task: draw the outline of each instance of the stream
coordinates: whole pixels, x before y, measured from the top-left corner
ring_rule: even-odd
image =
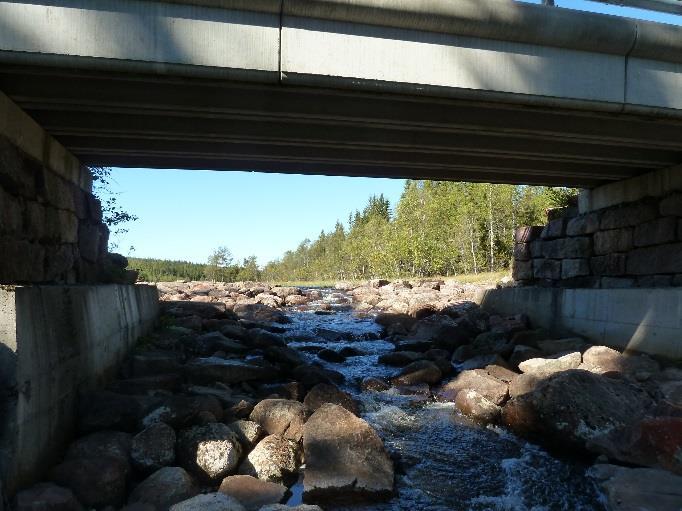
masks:
[[[358,511],[443,511],[447,510],[574,511],[604,510],[601,496],[585,471],[590,467],[581,461],[555,458],[541,448],[515,436],[501,427],[478,425],[460,414],[452,403],[438,403],[428,395],[401,395],[394,389],[385,392],[359,391],[359,382],[366,377],[387,378],[395,373],[397,369],[377,363],[378,356],[393,349],[393,344],[380,339],[381,327],[375,323],[372,316],[354,313],[347,304],[342,304],[345,295],[330,289],[322,289],[323,300],[309,304],[309,310],[303,311],[292,308],[287,311],[291,321],[285,334],[290,346],[302,350],[307,358],[344,374],[347,383],[342,387],[360,403],[363,418],[377,430],[396,463],[396,496],[388,502],[361,506],[325,508],[338,510],[351,509]],[[342,363],[321,362],[313,351],[323,348],[339,349],[349,345],[365,354],[348,358]],[[288,505],[301,504],[302,482],[298,481]],[[324,304],[331,304],[332,311],[319,310]]]

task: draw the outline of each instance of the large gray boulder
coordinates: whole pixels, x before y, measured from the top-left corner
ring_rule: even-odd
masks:
[[[306,464],[304,476],[304,501],[309,502],[342,501],[349,502],[366,500],[389,499],[393,493],[394,475],[393,464],[379,436],[366,422],[339,405],[325,404],[314,413],[305,425],[303,441]]]
[[[220,479],[235,472],[239,465],[239,461],[242,454],[242,447],[237,436],[231,428],[221,423],[210,423],[204,425],[191,427],[180,432],[178,439],[178,459],[183,466],[203,479],[215,480]]]
[[[82,505],[80,504],[71,490],[52,483],[40,483],[16,493],[14,511],[83,511]],[[0,510],[2,510],[2,504],[0,504]]]
[[[609,511],[679,511],[682,507],[682,477],[663,470],[647,468],[629,468],[612,465],[595,465],[589,472],[598,482],[603,491]]]
[[[237,436],[238,439],[245,449],[250,450],[256,445],[259,439],[263,436],[264,432],[263,428],[256,422],[248,420],[239,420],[233,422],[228,425]]]
[[[629,437],[630,433],[653,405],[653,401],[642,388],[621,379],[612,379],[581,370],[574,369],[556,374],[536,384],[535,389],[512,398],[503,409],[502,417],[507,426],[522,436],[536,436],[560,446],[569,448],[576,447],[607,455],[618,453],[624,438]]]
[[[282,399],[266,399],[257,404],[250,415],[250,420],[260,424],[269,435],[276,434],[298,442],[302,437],[303,429],[307,416],[306,408],[303,404],[297,401]]]
[[[532,374],[539,378],[545,378],[555,373],[571,369],[575,369],[580,366],[582,359],[580,352],[572,352],[567,354],[546,358],[534,358],[521,362],[518,367],[524,374]]]
[[[172,505],[182,501],[188,499],[197,494],[198,490],[192,477],[182,467],[164,467],[153,473],[139,484],[132,492],[129,497],[128,502],[131,505],[136,503],[149,504],[155,507],[157,511],[167,511]]]
[[[245,507],[236,499],[219,492],[198,495],[189,499],[180,502],[170,507],[170,511],[246,511]]]
[[[126,494],[126,484],[129,471],[129,466],[118,459],[104,456],[106,457],[91,457],[67,459],[51,470],[51,480],[60,485],[71,489],[81,503],[85,506],[99,509],[108,506],[119,506],[124,502]]]
[[[289,485],[296,481],[298,477],[298,469],[301,463],[301,449],[298,443],[278,435],[269,435],[260,441],[248,455],[239,468],[239,474],[254,476],[262,480]]]
[[[508,399],[508,384],[505,382],[491,375],[485,369],[475,369],[461,372],[458,376],[454,378],[440,389],[438,396],[441,400],[448,401],[455,401],[459,392],[466,390],[474,390],[480,395],[496,405],[501,405]]]
[[[287,493],[287,487],[280,484],[261,480],[251,476],[245,475],[235,475],[227,477],[223,480],[220,486],[219,491],[236,499],[245,507],[247,511],[258,511],[262,506],[280,503],[284,498]]]
[[[623,353],[605,346],[594,346],[587,349],[583,355],[583,362],[579,368],[598,374],[618,373],[630,379],[641,381],[645,380],[649,378],[660,370],[660,366],[657,362],[646,355],[634,353]]]
[[[308,411],[313,412],[326,403],[333,403],[342,406],[356,415],[359,415],[358,404],[351,396],[334,385],[321,383],[312,388],[307,394],[303,402]]]
[[[137,470],[143,473],[147,473],[155,471],[165,466],[169,466],[173,464],[175,460],[176,435],[174,429],[164,423],[160,422],[152,425],[136,435],[132,441],[132,446],[130,455],[134,466]]]

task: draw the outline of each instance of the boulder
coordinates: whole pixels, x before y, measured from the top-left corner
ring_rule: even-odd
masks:
[[[471,350],[472,356],[497,354],[503,357],[507,357],[510,356],[514,348],[514,344],[507,340],[507,336],[504,332],[494,331],[488,331],[478,335],[471,344]]]
[[[129,504],[139,503],[153,505],[157,511],[166,511],[172,505],[192,497],[197,493],[197,489],[191,476],[183,469],[179,467],[164,467],[153,473],[139,484],[132,492],[128,500]]]
[[[592,477],[597,480],[603,491],[608,509],[615,511],[679,511],[682,507],[682,477],[660,470],[648,468],[629,468],[606,464],[602,465],[595,465],[589,472]]]
[[[395,385],[413,385],[425,383],[430,384],[436,384],[442,379],[443,374],[438,365],[431,361],[425,360],[421,360],[412,363],[403,368],[391,381]]]
[[[646,380],[653,375],[659,372],[660,367],[657,362],[646,355],[640,354],[621,353],[614,349],[603,346],[594,346],[587,349],[583,355],[583,362],[579,368],[598,374],[618,373],[623,375],[628,378],[640,381]]]
[[[228,360],[216,357],[209,357],[207,358],[198,358],[191,361],[185,365],[185,373],[189,381],[193,383],[206,384],[210,384],[218,382],[228,385],[248,381],[273,379],[278,375],[274,368],[260,366],[239,360]]]
[[[227,425],[220,423],[211,423],[206,425],[195,426],[181,431],[178,437],[178,459],[184,467],[204,479],[214,480],[222,478],[236,471],[242,452],[242,447],[235,433]]]
[[[362,380],[361,387],[363,391],[371,391],[382,392],[390,389],[391,388],[389,384],[378,378],[372,377],[367,377]]]
[[[466,324],[453,320],[450,316],[443,314],[433,314],[416,322],[412,327],[409,335],[410,339],[428,341],[437,346],[453,350],[459,346],[468,343],[472,336],[472,331]]]
[[[282,337],[266,329],[260,328],[254,328],[249,331],[249,344],[253,347],[262,349],[266,349],[272,347],[285,347],[286,344]]]
[[[508,384],[492,376],[482,369],[474,369],[476,370],[464,371],[442,387],[438,393],[438,397],[442,400],[447,401],[455,401],[458,393],[463,390],[473,390],[493,403],[497,405],[503,404],[508,399]]]
[[[81,397],[77,416],[78,424],[78,429],[81,434],[105,430],[112,430],[130,432],[136,432],[140,420],[146,413],[158,400],[154,398],[127,395],[104,391],[100,391],[87,394]]]
[[[312,299],[308,297],[300,295],[290,295],[285,298],[285,306],[294,306],[305,305]]]
[[[529,346],[523,345],[516,345],[513,350],[508,359],[509,365],[513,368],[518,368],[520,363],[527,360],[534,358],[540,358],[544,355],[540,350]]]
[[[580,366],[582,359],[580,352],[573,352],[565,355],[554,358],[533,358],[520,363],[519,368],[524,374],[532,374],[540,378],[545,378],[553,374],[571,369],[575,369]]]
[[[305,364],[297,367],[292,373],[292,377],[303,384],[308,388],[311,388],[320,383],[325,383],[342,384],[346,378],[341,373],[312,364],[311,365]]]
[[[116,431],[101,431],[79,438],[70,445],[65,456],[66,460],[89,458],[113,458],[122,464],[126,469],[126,475],[128,475],[130,468],[129,460],[131,451],[132,437],[130,434]]]
[[[682,475],[682,417],[667,417],[645,417],[634,429],[629,443],[624,441],[617,447],[621,447],[619,452],[609,452],[612,458],[624,462],[653,467],[659,467]]]
[[[571,337],[573,338],[568,338],[545,340],[537,341],[537,347],[546,355],[554,355],[559,353],[576,352],[582,353],[589,346],[584,339],[577,337]]]
[[[262,506],[280,503],[284,498],[287,492],[287,487],[280,484],[262,480],[246,475],[235,475],[227,477],[223,480],[220,486],[219,491],[238,500],[248,511],[258,511]]]
[[[425,354],[411,351],[395,351],[383,354],[378,357],[378,362],[386,365],[398,367],[403,367],[416,361],[424,359]]]
[[[260,424],[256,422],[248,420],[239,420],[229,424],[230,429],[235,433],[242,446],[248,450],[250,450],[256,445],[258,441],[263,435],[264,431]]]
[[[171,506],[169,511],[246,511],[246,508],[235,498],[220,492],[210,493],[197,495],[189,499],[180,502]]]
[[[238,304],[234,306],[233,311],[240,319],[244,319],[249,321],[253,321],[269,323],[286,323],[290,322],[289,318],[284,313],[277,309],[263,304]]]
[[[139,471],[143,473],[147,473],[155,471],[165,466],[169,466],[173,464],[175,460],[175,452],[176,436],[175,431],[171,427],[164,423],[156,423],[136,435],[132,441],[132,446],[130,454],[133,465]]]
[[[222,406],[217,398],[209,395],[191,396],[167,395],[159,398],[159,402],[141,419],[141,425],[145,428],[157,423],[162,422],[167,424],[175,428],[182,428],[193,422],[200,412],[207,411],[211,413],[218,418],[222,418]]]
[[[489,375],[494,377],[506,383],[509,383],[519,376],[519,374],[511,370],[505,365],[489,365],[484,368]]]
[[[461,370],[481,369],[491,365],[495,365],[506,368],[507,364],[503,358],[496,354],[489,354],[487,355],[479,355],[468,358],[461,363],[458,367]]]
[[[513,398],[533,391],[541,380],[543,379],[533,374],[525,374],[526,373],[518,375],[518,376],[509,382],[509,395]]]
[[[345,408],[355,415],[359,415],[359,411],[357,403],[351,396],[334,385],[322,383],[315,386],[308,392],[303,402],[308,411],[312,413],[326,403],[332,403],[337,404]]]
[[[340,363],[345,361],[346,357],[337,351],[332,349],[324,349],[320,350],[317,354],[318,357],[323,360],[334,363]]]
[[[83,508],[76,498],[74,494],[70,489],[51,483],[40,483],[16,493],[14,511],[83,511]]]
[[[393,464],[378,434],[363,420],[357,417],[343,407],[333,404],[325,404],[314,413],[305,425],[303,443],[306,462],[303,497],[305,502],[344,501],[349,502],[390,498],[393,492],[394,474]]]
[[[297,401],[282,399],[265,399],[256,405],[250,415],[250,420],[260,424],[269,435],[276,434],[298,442],[302,437],[303,429],[307,416],[306,410],[304,405]]]
[[[305,363],[305,360],[299,351],[289,347],[271,346],[266,348],[264,353],[266,359],[272,362],[281,364],[292,369],[300,365]]]
[[[456,407],[465,415],[479,422],[487,424],[499,422],[501,414],[501,407],[490,401],[474,390],[463,390],[458,393],[455,400]]]
[[[159,374],[174,373],[178,371],[182,362],[182,354],[176,352],[164,350],[149,350],[132,354],[130,361],[132,376],[140,377]]]
[[[103,457],[72,458],[68,459],[53,468],[50,473],[50,479],[59,485],[71,489],[76,496],[79,502],[88,507],[101,508],[108,506],[121,506],[125,500],[126,492],[126,482],[129,470],[128,465],[117,458],[107,456]]]
[[[624,439],[653,405],[652,400],[644,390],[623,380],[603,377],[587,371],[573,369],[556,374],[538,383],[533,391],[512,398],[503,409],[502,418],[506,425],[522,436],[538,436],[561,447],[570,448],[576,447],[607,455],[619,451]]]
[[[289,485],[296,481],[298,477],[298,468],[301,462],[301,453],[299,444],[279,435],[269,435],[260,441],[243,462],[239,468],[239,474],[250,475],[262,480]]]

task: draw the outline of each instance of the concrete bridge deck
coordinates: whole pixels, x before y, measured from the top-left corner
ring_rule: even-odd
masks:
[[[85,164],[97,165],[245,170],[529,183],[591,187],[682,163],[682,31],[679,27],[501,0],[412,1],[376,0],[193,0],[165,2],[146,0],[44,0],[0,2],[0,88]]]

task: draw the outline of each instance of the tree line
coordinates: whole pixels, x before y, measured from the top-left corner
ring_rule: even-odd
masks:
[[[414,277],[447,276],[510,268],[514,246],[513,234],[516,226],[545,224],[547,209],[573,204],[577,193],[574,189],[476,183],[409,180],[398,202],[393,209],[383,195],[370,197],[365,208],[350,215],[347,226],[339,222],[328,232],[322,231],[316,240],[305,239],[295,250],[286,252],[281,259],[268,263],[262,274],[269,280],[358,280],[381,277]]]
[[[257,264],[256,256],[249,256],[240,263],[234,263],[227,247],[219,247],[212,252],[206,264],[183,261],[166,260],[150,258],[138,258],[128,257],[129,268],[137,270],[139,274],[139,280],[147,282],[170,282],[178,280],[226,282],[249,281],[257,281],[262,279],[262,273]]]
[[[130,267],[139,270],[141,279],[153,282],[179,280],[245,281],[250,280],[286,281],[353,280],[376,278],[448,276],[486,271],[496,271],[510,267],[514,245],[513,234],[516,226],[545,224],[547,209],[573,204],[577,193],[575,189],[497,184],[408,180],[398,202],[393,207],[383,195],[370,197],[363,210],[352,212],[345,223],[338,221],[330,231],[322,231],[316,240],[305,239],[293,250],[287,251],[282,257],[259,268],[254,255],[234,264],[229,248],[220,247],[213,251],[206,264],[150,259],[130,258]]]

